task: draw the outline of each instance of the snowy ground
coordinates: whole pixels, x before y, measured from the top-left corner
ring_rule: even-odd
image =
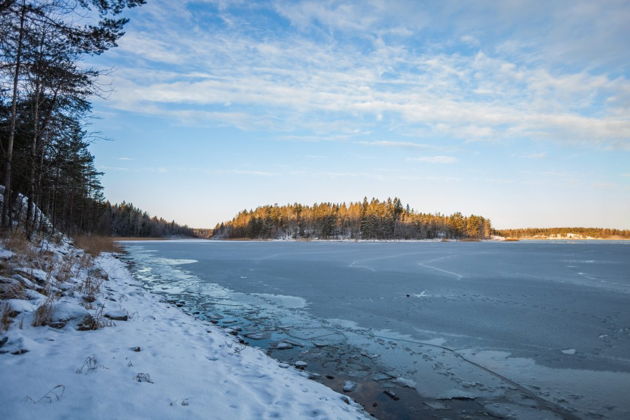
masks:
[[[352,400],[306,378],[307,373],[271,359],[259,350],[239,344],[236,339],[217,327],[192,318],[142,289],[121,261],[109,254],[93,259],[66,243],[54,244],[44,241],[37,247],[25,246],[15,252],[0,246],[0,318],[0,419],[67,418],[97,419],[174,418],[203,418],[224,419],[247,418],[363,418],[366,414]],[[33,327],[35,319],[44,326]]]

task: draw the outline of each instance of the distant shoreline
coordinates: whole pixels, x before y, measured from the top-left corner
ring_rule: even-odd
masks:
[[[520,238],[484,239],[479,240],[463,239],[314,239],[294,238],[284,239],[262,238],[223,238],[219,239],[205,238],[169,238],[137,237],[112,237],[113,242],[126,242],[179,241],[200,241],[223,242],[350,242],[373,243],[394,243],[398,242],[405,243],[413,243],[417,242],[422,243],[461,242],[494,242],[498,243],[507,242],[540,241],[630,241],[630,239],[620,238],[534,238],[536,237]]]

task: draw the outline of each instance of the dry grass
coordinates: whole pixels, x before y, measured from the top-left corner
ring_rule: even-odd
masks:
[[[8,303],[3,303],[0,307],[0,331],[7,331],[11,323],[11,309]]]
[[[78,330],[83,331],[96,330],[105,327],[113,325],[113,322],[104,318],[103,314],[104,306],[100,305],[94,316],[90,314],[85,317],[77,327]]]
[[[32,326],[36,327],[48,325],[52,320],[53,309],[52,306],[53,298],[48,298],[43,304],[39,306],[35,312],[33,319]]]
[[[74,263],[71,258],[66,258],[62,263],[56,273],[56,278],[58,282],[65,282],[74,275]]]
[[[23,284],[17,281],[10,279],[4,279],[0,281],[0,300],[11,299],[22,299],[25,297],[24,288]]]
[[[80,291],[86,296],[90,296],[95,297],[99,292],[102,284],[104,280],[103,278],[95,277],[88,275],[85,279],[80,286]]]
[[[16,230],[3,231],[1,235],[4,240],[4,244],[6,248],[12,251],[16,254],[24,256],[29,260],[35,260],[38,256],[32,245],[32,242],[28,240],[28,239],[23,231],[19,229],[14,229]]]
[[[92,256],[97,256],[103,252],[121,252],[122,250],[117,244],[112,237],[93,235],[81,235],[73,238],[76,246],[83,249]]]

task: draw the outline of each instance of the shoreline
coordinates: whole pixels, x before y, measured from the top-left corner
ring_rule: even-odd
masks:
[[[92,259],[66,241],[61,246],[44,242],[27,253],[2,249],[2,260],[26,278],[26,284],[52,284],[59,296],[52,301],[32,288],[26,296],[0,301],[9,305],[11,319],[6,330],[0,332],[0,417],[16,419],[45,418],[75,418],[78,412],[84,418],[207,418],[209,413],[218,419],[284,417],[289,418],[318,417],[349,419],[367,418],[366,412],[350,398],[308,378],[307,372],[279,362],[253,347],[245,346],[221,328],[188,315],[178,307],[163,302],[157,294],[148,291],[132,276],[127,264],[114,254],[106,253]],[[43,270],[32,265],[44,264],[29,255],[44,255],[56,268]],[[61,280],[59,269],[64,263],[71,264],[71,277]],[[31,326],[43,307],[48,308],[42,326]],[[94,285],[97,278],[100,289],[86,296],[86,287]],[[88,317],[95,322],[92,329],[82,329]]]
[[[466,243],[506,243],[521,242],[554,241],[558,242],[593,241],[602,242],[606,241],[615,242],[630,242],[630,239],[604,238],[514,238],[469,240],[465,239],[372,239],[279,239],[245,238],[224,238],[220,239],[200,238],[161,238],[123,237],[112,237],[113,242],[166,242],[172,241],[187,242],[241,242],[245,243],[250,242],[279,242],[283,243],[294,242],[298,243],[305,242],[324,242],[347,243],[445,243],[449,242]]]

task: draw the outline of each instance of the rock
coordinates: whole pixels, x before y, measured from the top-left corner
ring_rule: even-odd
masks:
[[[0,340],[0,347],[3,347],[8,341],[8,336],[6,336],[1,339]]]
[[[294,364],[294,366],[298,369],[303,370],[309,365],[306,362],[302,361],[296,361]]]
[[[281,350],[293,349],[293,345],[286,342],[280,342],[276,345],[276,349]]]
[[[15,271],[30,279],[31,280],[36,281],[40,283],[46,283],[51,275],[40,269],[30,268],[20,267],[22,268],[16,268]]]
[[[392,400],[397,401],[400,399],[397,394],[390,390],[383,390],[384,394],[391,398]]]
[[[77,319],[82,319],[90,313],[82,306],[76,303],[72,302],[65,301],[61,301],[56,303],[52,305],[52,314],[50,318],[50,323],[57,323],[61,322],[66,323],[70,320]]]
[[[309,372],[307,378],[313,380],[320,378],[322,376],[318,374],[313,372]]]
[[[290,367],[290,365],[286,363],[280,363],[277,365],[281,368],[285,369]]]
[[[330,380],[332,380],[336,378],[332,375],[328,374],[324,376],[326,377],[326,378]]]
[[[110,310],[105,313],[104,316],[105,317],[112,320],[119,321],[127,321],[129,317],[127,312],[122,310]]]
[[[30,350],[26,349],[22,348],[14,351],[10,353],[13,355],[21,355],[26,353]]]
[[[357,385],[355,382],[351,381],[347,380],[349,381],[345,381],[343,388],[343,391],[346,392],[351,392],[355,390],[357,386]]]
[[[349,398],[345,396],[341,396],[340,398],[344,403],[349,404],[350,404],[350,402]]]
[[[134,346],[136,347],[131,347],[131,350],[135,352],[140,352],[142,350],[140,346]]]

